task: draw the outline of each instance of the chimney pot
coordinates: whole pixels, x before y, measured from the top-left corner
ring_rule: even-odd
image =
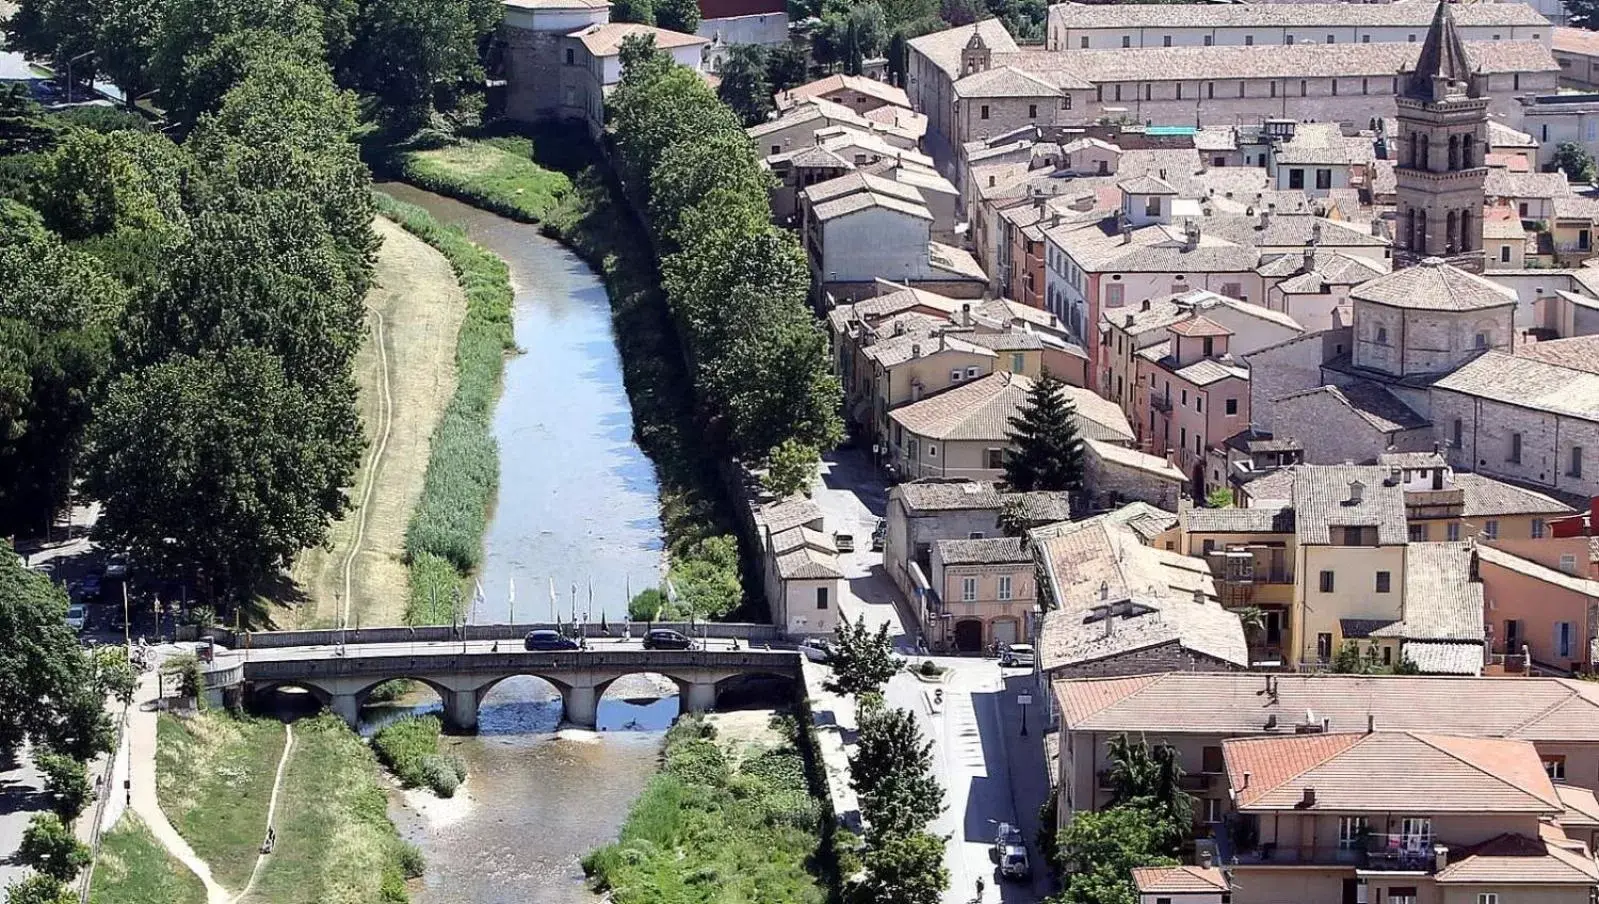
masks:
[[[1245,790],[1249,787],[1252,776],[1252,771],[1245,771],[1243,774],[1243,781],[1240,790]]]
[[[1367,733],[1374,733],[1376,726],[1376,722],[1375,715],[1369,713],[1368,716]]]
[[[1301,808],[1306,809],[1316,806],[1316,790],[1312,787],[1308,787],[1304,789],[1301,804]]]
[[[1125,314],[1124,326],[1130,327],[1134,324],[1135,316],[1131,313]]]
[[[921,347],[920,343],[912,343],[912,358],[918,358],[921,356]]]
[[[1200,852],[1200,866],[1204,869],[1210,869],[1213,865],[1213,854],[1209,849],[1205,849]]]

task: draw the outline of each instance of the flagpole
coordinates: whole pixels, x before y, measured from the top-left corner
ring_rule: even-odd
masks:
[[[551,621],[558,623],[558,616],[557,593],[555,584],[552,575],[549,580]]]
[[[514,578],[508,578],[508,624],[514,627],[515,623],[514,614],[515,590],[514,589]]]
[[[585,622],[592,622],[593,595],[592,576],[588,576],[588,605],[585,618]]]

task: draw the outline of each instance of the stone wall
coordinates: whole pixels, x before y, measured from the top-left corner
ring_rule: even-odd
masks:
[[[1291,438],[1302,442],[1305,450],[1305,462],[1311,464],[1370,463],[1386,451],[1431,451],[1433,435],[1425,428],[1390,433],[1380,430],[1327,391],[1292,396],[1275,402],[1274,435],[1281,438]]]
[[[1090,507],[1095,511],[1112,508],[1129,501],[1142,501],[1170,511],[1176,511],[1179,499],[1184,493],[1187,482],[1162,479],[1145,471],[1139,470],[1088,452],[1084,455],[1085,477],[1085,489],[1090,498]]]
[[[1320,366],[1326,359],[1350,351],[1351,331],[1348,327],[1307,335],[1242,356],[1251,368],[1250,400],[1252,426],[1259,431],[1274,432],[1274,401],[1286,395],[1324,385]]]
[[[1586,497],[1599,496],[1599,423],[1573,418],[1434,388],[1431,393],[1435,439],[1447,447],[1452,467]],[[1568,474],[1572,446],[1583,447],[1583,476],[1575,479]],[[1521,433],[1520,463],[1509,461],[1513,433]],[[1460,448],[1454,446],[1454,421],[1461,420]]]

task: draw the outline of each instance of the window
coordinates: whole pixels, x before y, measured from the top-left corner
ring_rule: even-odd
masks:
[[[1089,49],[1089,39],[1086,35],[1080,38],[1080,49]]]
[[[1366,44],[1370,43],[1370,34],[1366,34],[1362,36],[1361,43]]]
[[[1252,46],[1254,43],[1254,39],[1252,35],[1245,35],[1244,40],[1245,46]]]
[[[1565,755],[1547,755],[1542,758],[1542,764],[1545,771],[1551,780],[1562,781],[1566,778],[1565,761]]]
[[[977,586],[977,581],[975,577],[964,577],[962,580],[961,599],[965,602],[973,602],[976,600]]]
[[[1221,799],[1215,798],[1204,798],[1204,814],[1203,821],[1207,824],[1213,824],[1220,823],[1222,819],[1222,803]]]
[[[1276,98],[1277,94],[1277,84],[1275,79],[1270,82],[1270,97]]]
[[[1361,78],[1361,91],[1362,95],[1368,94],[1369,84],[1369,80],[1366,78]]]
[[[1334,592],[1335,581],[1334,580],[1334,572],[1331,570],[1321,570],[1319,577],[1319,588],[1321,593],[1330,593]]]
[[[1363,816],[1342,816],[1339,820],[1339,836],[1338,847],[1343,850],[1351,850],[1359,847],[1367,832],[1367,819]]]
[[[565,65],[575,65],[575,52],[573,48],[567,48],[565,51]]]
[[[1317,635],[1316,648],[1316,654],[1319,661],[1326,661],[1331,658],[1332,646],[1332,635],[1329,633],[1320,633]]]
[[[1554,644],[1557,656],[1561,658],[1571,658],[1574,641],[1574,623],[1561,621],[1554,624]]]
[[[1069,93],[1062,95],[1061,104],[1061,108],[1064,110],[1072,110],[1072,97]]]
[[[1151,196],[1146,199],[1145,206],[1145,215],[1152,218],[1157,218],[1161,216],[1162,206],[1162,200],[1160,196]]]
[[[1213,46],[1213,36],[1209,35],[1204,35],[1203,42],[1204,46]]]
[[[1146,83],[1144,95],[1146,100],[1152,100],[1152,91],[1153,83]]]
[[[1391,572],[1384,570],[1376,572],[1375,589],[1376,593],[1387,593],[1391,592]]]
[[[1124,292],[1125,288],[1123,285],[1114,283],[1107,286],[1105,294],[1106,307],[1121,307],[1124,303]]]
[[[1520,463],[1522,456],[1522,434],[1514,431],[1511,435],[1511,440],[1509,454],[1507,460],[1512,463]]]
[[[1387,666],[1392,664],[1392,656],[1393,648],[1389,646],[1383,646],[1381,649],[1381,661],[1382,665]]]
[[[1180,401],[1183,406],[1186,406],[1188,402],[1188,393],[1186,389],[1182,389],[1180,392]]]
[[[1222,746],[1204,746],[1202,750],[1202,763],[1201,772],[1215,774],[1225,772],[1225,764]]]
[[[938,448],[935,444],[929,443],[927,447],[927,453],[930,458],[937,457],[938,452]]]
[[[1483,533],[1488,539],[1497,539],[1499,523],[1496,519],[1490,519],[1485,522]]]
[[[1010,368],[1013,373],[1020,373],[1024,370],[1025,364],[1025,357],[1023,353],[1017,352],[1011,353],[1011,366]]]
[[[1175,98],[1179,100],[1183,99],[1183,86],[1181,82],[1177,82],[1175,86]]]
[[[1460,540],[1460,526],[1459,522],[1452,522],[1447,525],[1446,533],[1447,539],[1451,542],[1456,542]]]
[[[1511,260],[1511,249],[1510,245],[1507,244],[1501,245],[1499,258],[1501,263],[1509,263]]]
[[[1427,539],[1428,529],[1428,525],[1424,524],[1411,524],[1408,528],[1408,539],[1412,542],[1425,542]]]
[[[1527,202],[1520,202],[1518,205],[1518,215],[1525,220],[1529,214]],[[1547,136],[1545,136],[1545,140],[1547,140]]]
[[[990,118],[990,106],[985,104],[980,106],[980,119],[987,120]]]
[[[1478,349],[1484,349],[1488,347],[1488,335],[1483,332],[1479,332],[1474,335],[1474,347]]]
[[[1386,328],[1379,326],[1376,331],[1376,337],[1375,341],[1379,344],[1387,345],[1388,341],[1388,336]]]
[[[825,587],[818,587],[816,597],[818,610],[826,610],[829,606],[828,594],[829,588]]]
[[[1573,554],[1562,554],[1559,559],[1559,567],[1561,571],[1570,574],[1576,574],[1576,556]]]
[[[1295,36],[1290,34],[1285,37],[1285,44],[1291,46],[1295,43]]]
[[[997,598],[1002,601],[1007,601],[1012,599],[1012,577],[1008,575],[1002,575],[998,577]]]
[[[1289,190],[1303,190],[1305,185],[1304,174],[1303,169],[1296,168],[1289,170]]]
[[[1332,169],[1321,168],[1316,170],[1316,188],[1322,190],[1332,189]]]
[[[1038,115],[1037,110],[1037,104],[1029,104],[1028,109],[1028,115],[1030,119],[1036,119]]]
[[[1418,849],[1424,849],[1431,845],[1433,836],[1430,817],[1406,817],[1401,820],[1401,839],[1412,840]],[[1391,896],[1397,896],[1401,889],[1391,889]]]
[[[1582,477],[1582,460],[1583,448],[1580,446],[1573,446],[1570,451],[1569,461],[1568,476],[1578,478]]]
[[[959,368],[951,369],[950,376],[950,382],[960,382],[963,378],[963,371]]]
[[[1130,48],[1130,36],[1123,35],[1121,39],[1121,46],[1124,48]]]
[[[1455,418],[1452,424],[1452,444],[1454,448],[1458,449],[1462,446],[1463,432],[1463,421],[1459,418]]]
[[[1195,409],[1197,413],[1203,413],[1203,396],[1197,395],[1196,393],[1195,402]]]
[[[1416,896],[1414,887],[1390,887],[1388,895],[1388,904],[1416,904]]]
[[[968,380],[975,379],[978,375],[978,368],[974,366],[970,366],[966,368],[966,377]]]
[[[985,452],[985,464],[988,470],[999,470],[1004,468],[1004,450],[1000,449],[987,449]]]
[[[1163,47],[1172,47],[1172,37],[1169,35],[1165,35],[1163,38]]]
[[[1307,80],[1301,79],[1299,82],[1299,96],[1303,97],[1307,96]]]

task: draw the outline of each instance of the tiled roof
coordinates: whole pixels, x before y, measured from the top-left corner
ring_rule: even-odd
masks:
[[[1072,515],[1069,493],[1049,491],[1033,491],[1029,492],[1009,493],[1002,494],[1002,503],[1014,507],[1018,518],[1029,524],[1044,524],[1070,520]]]
[[[1126,526],[1147,543],[1177,524],[1177,515],[1173,513],[1142,501],[1134,501],[1101,516],[1109,522]]]
[[[809,202],[816,204],[857,193],[873,192],[917,204],[923,204],[924,200],[920,191],[915,187],[890,179],[864,172],[851,172],[837,178],[814,184],[803,189],[802,193]]]
[[[1436,382],[1435,389],[1458,392],[1534,410],[1546,411],[1599,422],[1599,375],[1522,356],[1489,350]]]
[[[777,569],[779,576],[785,579],[837,579],[843,576],[834,563],[836,557],[819,553],[808,548],[801,548],[777,557]]]
[[[778,534],[796,527],[813,522],[820,522],[823,518],[822,510],[814,501],[807,499],[793,499],[786,501],[773,503],[756,510],[754,517],[758,523],[765,525],[774,534]]]
[[[1057,680],[1053,686],[1066,728],[1078,731],[1188,733],[1235,735],[1265,735],[1268,718],[1274,718],[1275,730],[1289,733],[1308,710],[1330,721],[1332,731],[1363,730],[1370,714],[1379,728],[1542,741],[1599,741],[1599,688],[1573,679],[1355,675],[1330,674],[1269,676],[1276,696],[1266,693],[1267,677],[1259,674],[1203,673],[1169,673],[1131,678]]]
[[[930,221],[936,218],[923,203],[907,201],[900,198],[871,191],[865,191],[843,196],[813,205],[811,213],[817,219],[823,221],[833,220],[875,207],[891,210],[916,218]]]
[[[1229,781],[1240,811],[1411,811],[1437,814],[1520,813],[1546,814],[1563,809],[1533,745],[1527,741],[1382,730],[1375,731],[1224,740],[1222,745]]]
[[[1085,442],[1085,452],[1094,458],[1138,471],[1156,478],[1178,483],[1186,482],[1189,476],[1165,458],[1128,447],[1088,438]]]
[[[1045,344],[1041,338],[1027,330],[1012,329],[994,332],[979,331],[963,334],[968,341],[997,351],[1018,351],[1044,348]]]
[[[1173,5],[1171,9],[1135,4],[1103,6],[1095,4],[1064,3],[1053,7],[1071,28],[1213,28],[1270,27],[1304,28],[1328,26],[1427,28],[1435,12],[1430,3],[1375,4],[1317,3],[1226,5]],[[1544,26],[1548,20],[1524,3],[1458,5],[1454,12],[1457,24],[1467,26]]]
[[[995,53],[1018,50],[1017,45],[1000,20],[993,18],[980,21],[971,26],[961,26],[914,38],[907,42],[911,49],[922,54],[948,77],[953,79],[959,72],[962,51],[975,33],[981,36],[982,41]]]
[[[711,43],[706,38],[635,23],[608,23],[590,26],[568,36],[580,39],[591,56],[604,57],[618,54],[622,43],[626,38],[636,36],[649,36],[653,38],[657,47],[665,49]]]
[[[1226,364],[1214,359],[1202,359],[1191,364],[1173,370],[1174,375],[1196,386],[1207,386],[1225,379],[1236,379],[1245,380],[1249,379],[1249,369],[1233,364]]]
[[[1564,808],[1564,812],[1557,820],[1561,826],[1572,827],[1599,828],[1599,799],[1592,790],[1564,783],[1555,784],[1556,792]]]
[[[1296,467],[1293,489],[1293,501],[1301,544],[1329,544],[1331,526],[1376,526],[1381,545],[1406,544],[1408,537],[1402,486],[1387,484],[1388,470],[1378,466],[1329,465]],[[1360,501],[1352,502],[1353,485],[1357,482],[1362,484]]]
[[[1471,547],[1465,542],[1411,542],[1406,550],[1405,560],[1403,613],[1400,621],[1372,632],[1372,637],[1392,637],[1407,640],[1442,641],[1482,641],[1484,637],[1483,584],[1472,580]]]
[[[1295,511],[1290,505],[1255,508],[1191,508],[1180,516],[1187,532],[1202,533],[1293,533],[1295,529]]]
[[[1580,575],[1569,574],[1502,550],[1486,543],[1477,545],[1477,554],[1482,562],[1509,570],[1544,583],[1599,599],[1599,582]]]
[[[1428,258],[1419,264],[1377,277],[1353,288],[1350,293],[1352,298],[1388,306],[1419,310],[1470,311],[1487,309],[1517,304],[1517,297],[1514,290],[1453,266],[1435,258]]]
[[[1024,406],[1032,381],[1021,375],[999,372],[951,388],[892,410],[888,416],[904,429],[921,436],[946,440],[1004,440],[1010,431],[1009,422]],[[1125,416],[1115,404],[1079,387],[1063,386],[1061,391],[1076,408],[1076,421],[1081,437],[1129,442],[1134,436]]]
[[[1599,33],[1584,28],[1556,26],[1551,28],[1553,48],[1558,51],[1580,54],[1599,56]]]
[[[890,495],[901,499],[908,510],[914,513],[920,512],[983,509],[992,509],[997,512],[1001,505],[1001,497],[993,483],[988,482],[957,480],[921,480],[899,484],[890,491]]]
[[[1556,219],[1572,219],[1587,223],[1599,220],[1599,200],[1591,196],[1557,196],[1552,199],[1553,212]]]
[[[917,314],[897,315],[908,323],[905,333],[892,335],[865,347],[862,354],[886,367],[893,367],[919,357],[924,357],[947,351],[953,351],[983,357],[997,357],[994,351],[967,341],[959,334],[941,329],[936,333],[918,333],[916,327],[926,325],[918,322],[915,318],[933,319]]]
[[[1433,878],[1440,885],[1463,884],[1566,884],[1591,885],[1599,880],[1599,867],[1595,866],[1592,856],[1569,849],[1560,842],[1570,843],[1556,827],[1542,826],[1540,836],[1548,834],[1557,836],[1534,839],[1521,835],[1505,834],[1466,849]]]
[[[1179,193],[1171,184],[1158,177],[1145,174],[1118,182],[1117,187],[1127,194],[1138,195],[1175,195]]]
[[[1251,507],[1265,505],[1291,504],[1293,491],[1295,468],[1291,466],[1266,473],[1244,484],[1244,488],[1251,501]]]
[[[836,547],[831,537],[824,532],[803,526],[799,526],[772,534],[770,539],[772,550],[780,554],[804,547],[810,547],[820,552],[837,554]]]
[[[1489,145],[1494,148],[1509,147],[1517,147],[1533,149],[1538,148],[1538,141],[1529,134],[1513,128],[1490,118],[1488,122]],[[1396,134],[1393,130],[1389,130],[1388,134]]]
[[[1599,336],[1589,336],[1551,340],[1520,345],[1515,351],[1518,356],[1592,373],[1599,373]]]
[[[1407,406],[1383,386],[1372,381],[1357,380],[1342,386],[1327,385],[1285,395],[1275,401],[1323,394],[1359,415],[1379,431],[1386,433],[1425,427],[1429,422]]]
[[[1032,562],[1032,552],[1024,547],[1021,538],[1011,537],[996,538],[939,540],[935,542],[939,556],[945,565],[1011,564]]]
[[[1422,675],[1440,675],[1473,676],[1481,674],[1484,662],[1484,648],[1480,642],[1403,641],[1401,645],[1401,659],[1410,661]]]
[[[1480,474],[1468,472],[1455,472],[1452,478],[1453,486],[1464,490],[1464,509],[1461,515],[1468,517],[1533,514],[1567,515],[1575,512],[1573,508],[1549,496]]]
[[[877,80],[860,76],[834,74],[790,89],[778,95],[778,107],[785,108],[795,101],[830,94],[844,89],[867,95],[891,105],[909,108],[910,102],[904,90]]]
[[[1231,886],[1221,869],[1187,865],[1169,867],[1136,867],[1131,870],[1133,881],[1140,894],[1181,894],[1227,892]]]
[[[1233,331],[1218,323],[1196,312],[1189,317],[1171,324],[1169,329],[1173,334],[1184,337],[1216,337],[1233,335]]]
[[[1447,467],[1447,463],[1438,452],[1389,452],[1378,455],[1378,464],[1389,467],[1412,470],[1421,470],[1443,468]]]
[[[954,93],[956,97],[968,99],[979,98],[1054,98],[1062,86],[1008,66],[992,68],[963,77],[954,83]]]
[[[1484,193],[1489,198],[1526,199],[1552,199],[1573,194],[1564,172],[1514,172],[1508,169],[1490,168],[1485,178]]]

